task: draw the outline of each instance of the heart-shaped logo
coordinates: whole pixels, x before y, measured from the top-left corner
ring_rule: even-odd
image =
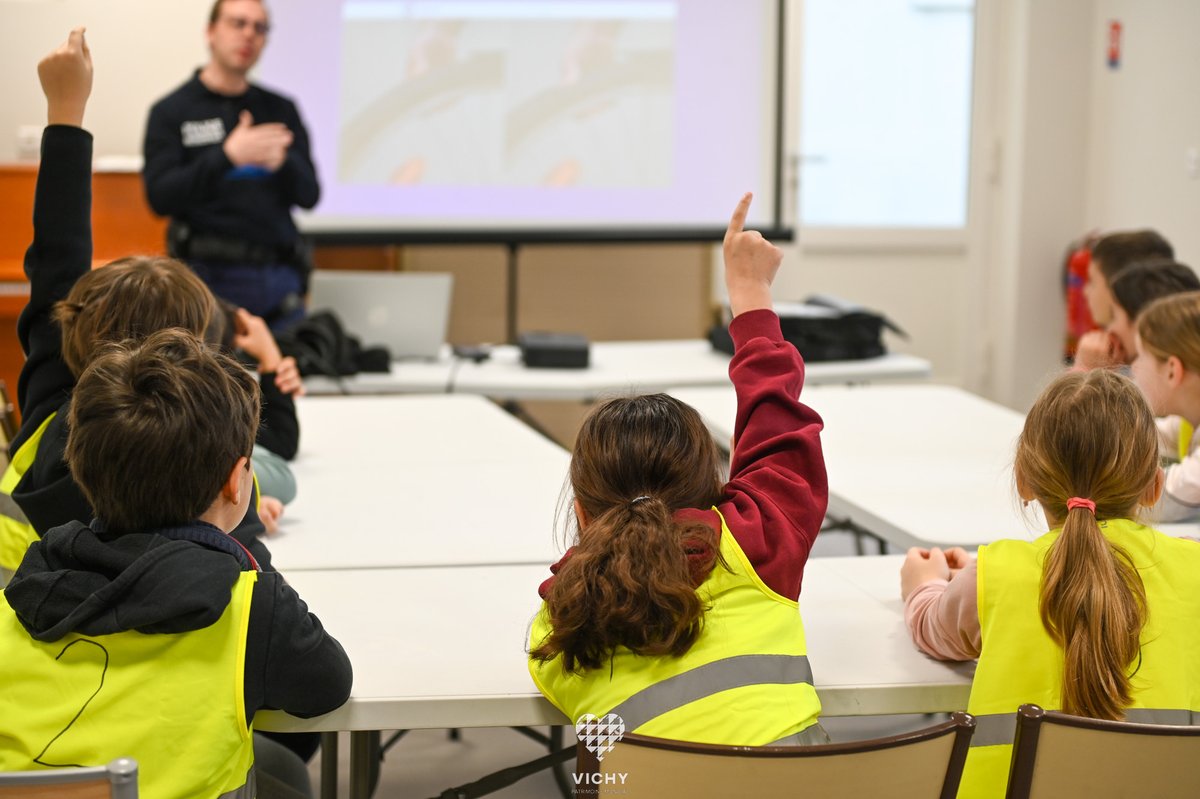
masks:
[[[625,723],[621,717],[612,712],[600,718],[592,714],[584,714],[576,721],[575,728],[578,739],[583,742],[586,748],[596,756],[598,761],[602,761],[607,753],[612,750],[617,742],[623,737],[625,730]]]

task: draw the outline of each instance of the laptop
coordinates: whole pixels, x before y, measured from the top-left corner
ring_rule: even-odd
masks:
[[[336,270],[315,270],[310,277],[309,311],[331,310],[340,318],[347,333],[359,338],[364,346],[382,345],[388,348],[393,359],[410,358],[437,359],[446,340],[451,302],[453,276],[448,273],[361,272]]]

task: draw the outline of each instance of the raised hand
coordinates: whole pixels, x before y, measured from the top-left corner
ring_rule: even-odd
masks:
[[[724,238],[723,248],[725,268],[725,279],[732,313],[735,317],[747,311],[772,307],[771,286],[782,260],[782,251],[764,239],[759,232],[744,230],[745,223],[752,200],[752,193],[747,193],[742,198],[735,209]]]
[[[282,123],[272,123],[254,124],[252,114],[247,110],[243,110],[235,127],[226,137],[223,146],[225,154],[235,166],[252,165],[262,167],[270,171],[276,171],[283,163],[293,139],[291,131]]]
[[[86,106],[92,88],[93,78],[93,67],[90,52],[85,39],[85,28],[80,27],[71,31],[66,41],[42,59],[38,65],[39,80],[47,100],[47,112],[48,124],[81,127]]]

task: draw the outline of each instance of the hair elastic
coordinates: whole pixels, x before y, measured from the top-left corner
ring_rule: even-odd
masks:
[[[630,501],[630,505],[633,506],[643,501],[646,501],[652,498],[646,495],[642,495],[635,498]]]
[[[1081,507],[1085,508],[1094,515],[1096,507],[1094,500],[1078,497],[1072,497],[1067,501],[1066,506],[1068,510],[1070,510]]]

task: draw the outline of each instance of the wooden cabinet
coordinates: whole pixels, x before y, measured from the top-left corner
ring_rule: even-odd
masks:
[[[166,221],[154,215],[145,200],[140,173],[130,172],[96,172],[93,177],[93,258],[96,265],[130,254],[162,254],[165,249]],[[0,165],[0,217],[4,222],[0,229],[0,281],[24,283],[23,260],[24,252],[32,238],[32,215],[37,165]]]
[[[17,380],[24,357],[16,336],[16,319],[28,299],[28,286],[23,269],[24,252],[32,240],[32,218],[37,166],[28,164],[0,164],[0,318],[0,377],[9,386],[9,393],[14,402]],[[135,172],[96,172],[93,177],[93,265],[99,265],[128,254],[161,254],[165,248],[166,221],[155,216],[146,203],[140,174]]]

